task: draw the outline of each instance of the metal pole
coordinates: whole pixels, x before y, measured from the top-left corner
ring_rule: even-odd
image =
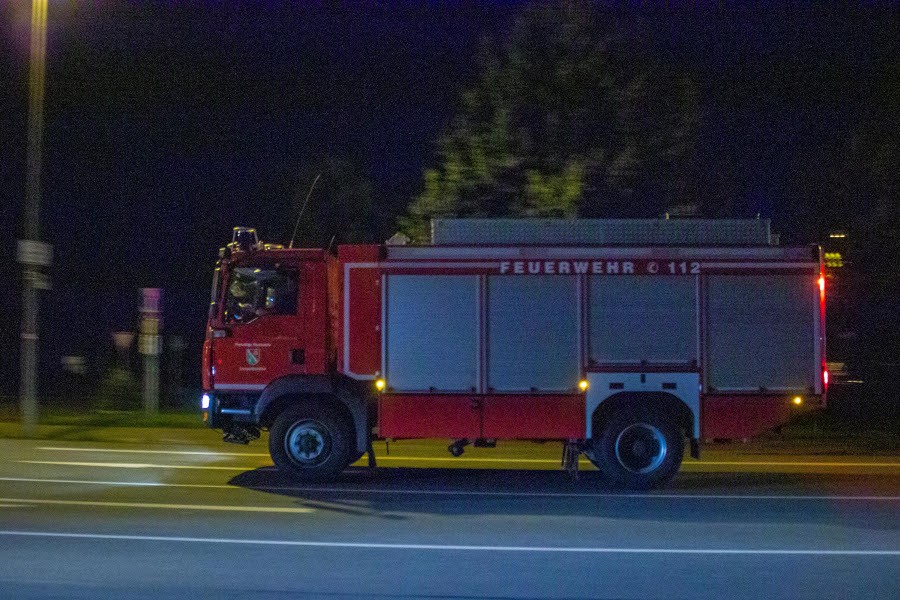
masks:
[[[158,288],[142,288],[141,292],[142,300],[140,311],[141,315],[139,349],[143,357],[143,374],[142,391],[145,414],[154,415],[159,412],[160,366],[161,340],[160,332],[161,318],[161,302],[162,290]]]
[[[39,241],[40,221],[42,146],[44,123],[44,102],[45,86],[48,0],[32,0],[32,9],[29,82],[29,113],[28,122],[26,199],[24,213],[23,240]],[[37,384],[38,349],[38,316],[39,306],[38,289],[42,276],[40,265],[23,262],[23,305],[21,331],[21,362],[20,403],[24,436],[34,436],[38,419]]]
[[[144,355],[144,375],[143,386],[144,410],[146,415],[151,416],[159,413],[159,390],[160,370],[159,365],[160,361],[158,355]]]

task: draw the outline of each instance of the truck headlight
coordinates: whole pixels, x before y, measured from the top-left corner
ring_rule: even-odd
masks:
[[[206,393],[202,395],[201,402],[201,406],[202,410],[207,410],[209,409],[211,400],[210,395]]]

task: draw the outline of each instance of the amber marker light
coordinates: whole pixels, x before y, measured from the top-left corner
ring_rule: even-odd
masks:
[[[804,399],[800,396],[796,396],[792,399],[792,403],[797,406],[803,405],[802,404]]]
[[[380,378],[375,381],[375,386],[376,388],[379,392],[384,390],[386,386],[386,381]]]
[[[578,385],[579,389],[583,392],[587,391],[589,387],[589,382],[585,379],[583,379],[579,381]]]

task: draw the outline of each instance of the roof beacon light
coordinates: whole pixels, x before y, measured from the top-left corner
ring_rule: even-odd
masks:
[[[234,227],[233,229],[232,246],[245,252],[258,249],[259,245],[258,237],[255,228],[241,227]]]

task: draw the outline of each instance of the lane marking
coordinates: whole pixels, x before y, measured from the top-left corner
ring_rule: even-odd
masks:
[[[872,462],[858,461],[854,462],[824,461],[700,461],[683,462],[683,467],[702,466],[730,466],[823,467],[861,467],[900,468],[900,461],[886,462]],[[95,452],[182,455],[244,457],[269,457],[269,453],[156,450],[48,447],[38,447],[37,450],[56,451]],[[463,463],[468,462],[558,464],[560,460],[554,459],[478,457],[432,457],[410,456],[377,456],[378,461],[449,462]],[[589,461],[581,459],[580,464],[590,465]]]
[[[0,530],[0,536],[102,540],[193,543],[326,548],[402,550],[537,553],[635,554],[712,555],[794,555],[817,556],[900,556],[900,550],[862,549],[822,549],[732,548],[639,548],[617,547],[560,547],[522,546],[382,543],[260,539],[209,538],[178,536],[166,536],[28,531]]]
[[[312,493],[335,493],[358,494],[411,495],[511,497],[608,498],[706,499],[723,500],[810,500],[833,501],[873,501],[900,502],[900,496],[858,495],[824,495],[724,494],[626,493],[533,492],[460,490],[431,490],[372,488],[279,486],[242,486],[223,484],[203,484],[82,480],[0,477],[0,481],[26,483],[45,483],[134,487],[164,487],[181,488],[274,491],[292,491]]]
[[[139,482],[117,481],[81,480],[33,478],[0,477],[0,481],[19,483],[46,483],[112,486],[139,487],[167,487],[200,488],[223,489],[244,489],[233,485],[221,484],[184,484],[161,482]]]
[[[147,463],[80,462],[76,461],[53,461],[19,460],[13,462],[25,464],[134,469],[182,469],[203,470],[246,471],[250,469],[273,470],[274,466],[260,464],[236,466],[206,465],[182,465]],[[702,472],[702,466],[771,466],[814,467],[877,467],[900,468],[900,463],[846,463],[764,462],[745,462],[736,461],[728,462],[686,463],[681,468],[686,472]],[[558,464],[558,461],[538,459],[519,459],[515,460],[484,458],[476,458],[470,459],[454,458],[438,459],[419,457],[414,458],[394,457],[385,457],[389,459],[404,461],[422,461],[433,462],[437,461],[470,462],[499,462],[511,464],[527,462],[534,463],[549,463]],[[383,462],[385,458],[379,458]]]
[[[73,447],[37,447],[36,450],[49,451],[82,452],[123,453],[150,454],[191,455],[206,456],[229,456],[270,457],[268,453],[227,452],[213,451],[162,450],[126,449],[114,449]]]
[[[32,464],[66,466],[96,467],[113,468],[136,469],[149,469],[153,468],[166,469],[193,469],[214,470],[237,471],[245,471],[251,467],[245,466],[228,466],[206,465],[168,465],[149,463],[122,463],[88,462],[50,461],[18,460],[17,463]],[[271,469],[275,467],[268,466]]]
[[[0,498],[0,503],[15,503],[31,505],[49,505],[106,507],[117,508],[139,508],[152,509],[236,512],[283,513],[301,514],[314,512],[314,509],[303,507],[271,507],[224,505],[177,504],[163,503],[121,502],[63,500],[16,498]]]

